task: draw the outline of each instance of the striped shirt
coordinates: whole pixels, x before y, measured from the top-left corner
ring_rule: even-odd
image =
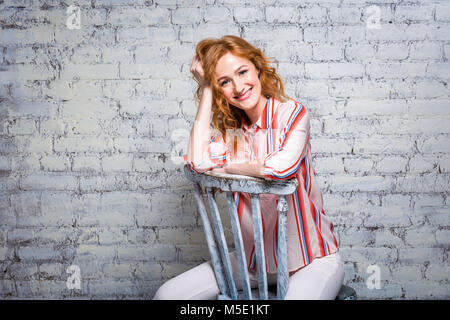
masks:
[[[326,256],[338,251],[337,241],[333,233],[333,225],[329,217],[325,215],[323,207],[323,197],[316,179],[312,161],[310,139],[310,117],[306,108],[300,102],[289,100],[283,103],[274,98],[269,98],[265,107],[256,123],[250,127],[243,121],[240,133],[234,137],[227,132],[227,144],[223,141],[221,133],[211,137],[207,157],[196,163],[188,162],[185,154],[184,159],[190,170],[200,173],[216,168],[225,166],[228,162],[237,161],[248,161],[258,159],[264,159],[264,175],[267,180],[281,180],[296,177],[299,183],[297,190],[291,195],[285,196],[289,207],[287,215],[289,271],[294,271],[310,263],[316,258]],[[266,266],[268,273],[276,273],[277,267],[278,222],[277,205],[279,196],[271,194],[260,194]],[[234,192],[234,197],[240,221],[246,257],[249,269],[256,269],[255,248],[253,234],[251,202],[250,193]]]

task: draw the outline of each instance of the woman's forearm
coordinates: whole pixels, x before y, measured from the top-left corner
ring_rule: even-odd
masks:
[[[256,177],[263,178],[265,177],[263,173],[264,169],[264,161],[263,159],[259,159],[257,160],[253,160],[245,162],[239,162],[235,163],[231,162],[227,164],[224,168],[225,173],[243,175],[252,176]]]
[[[210,139],[210,127],[212,100],[213,96],[212,92],[212,88],[208,86],[203,88],[198,111],[192,128],[190,133],[188,149],[188,160],[195,162],[201,162],[204,155],[208,147]]]

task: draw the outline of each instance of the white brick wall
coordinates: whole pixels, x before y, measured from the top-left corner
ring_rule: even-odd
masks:
[[[241,36],[263,49],[267,55],[278,60],[278,71],[284,80],[287,94],[302,102],[311,112],[311,140],[315,171],[323,193],[326,214],[331,217],[345,263],[345,282],[355,288],[360,298],[377,299],[446,299],[450,297],[449,269],[450,223],[450,156],[450,5],[444,1],[349,0],[265,1],[190,1],[160,0],[78,1],[81,11],[81,29],[67,28],[66,5],[42,6],[43,1],[4,1],[0,6],[0,130],[0,267],[0,299],[43,298],[117,298],[150,299],[162,282],[206,260],[209,256],[191,185],[183,175],[181,166],[170,161],[175,142],[170,137],[176,129],[185,130],[187,136],[196,114],[193,95],[196,88],[189,71],[196,43],[204,38],[233,34]],[[80,265],[82,282],[80,291],[66,288],[67,266]],[[380,267],[381,289],[369,289],[366,283],[370,264]],[[226,208],[225,195],[219,195],[219,208]],[[226,237],[232,239],[227,221]]]

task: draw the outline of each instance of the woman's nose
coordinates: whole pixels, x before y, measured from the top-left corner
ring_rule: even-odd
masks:
[[[245,88],[243,84],[238,80],[235,81],[234,90],[236,96],[237,96],[242,94]]]

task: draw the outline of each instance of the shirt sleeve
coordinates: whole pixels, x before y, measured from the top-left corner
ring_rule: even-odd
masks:
[[[280,130],[279,139],[279,148],[268,154],[264,159],[264,175],[266,180],[279,180],[288,179],[294,177],[301,164],[302,161],[306,154],[310,136],[310,117],[308,111],[302,104],[297,102],[293,103],[288,103],[280,109],[279,119],[277,127],[284,129]]]
[[[223,140],[221,133],[217,137],[213,136],[210,137],[210,141],[204,156],[200,161],[188,161],[187,155],[183,155],[184,163],[188,165],[189,169],[198,173],[202,173],[211,170],[215,168],[221,168],[227,164],[227,160],[229,153],[229,149],[227,145]]]

